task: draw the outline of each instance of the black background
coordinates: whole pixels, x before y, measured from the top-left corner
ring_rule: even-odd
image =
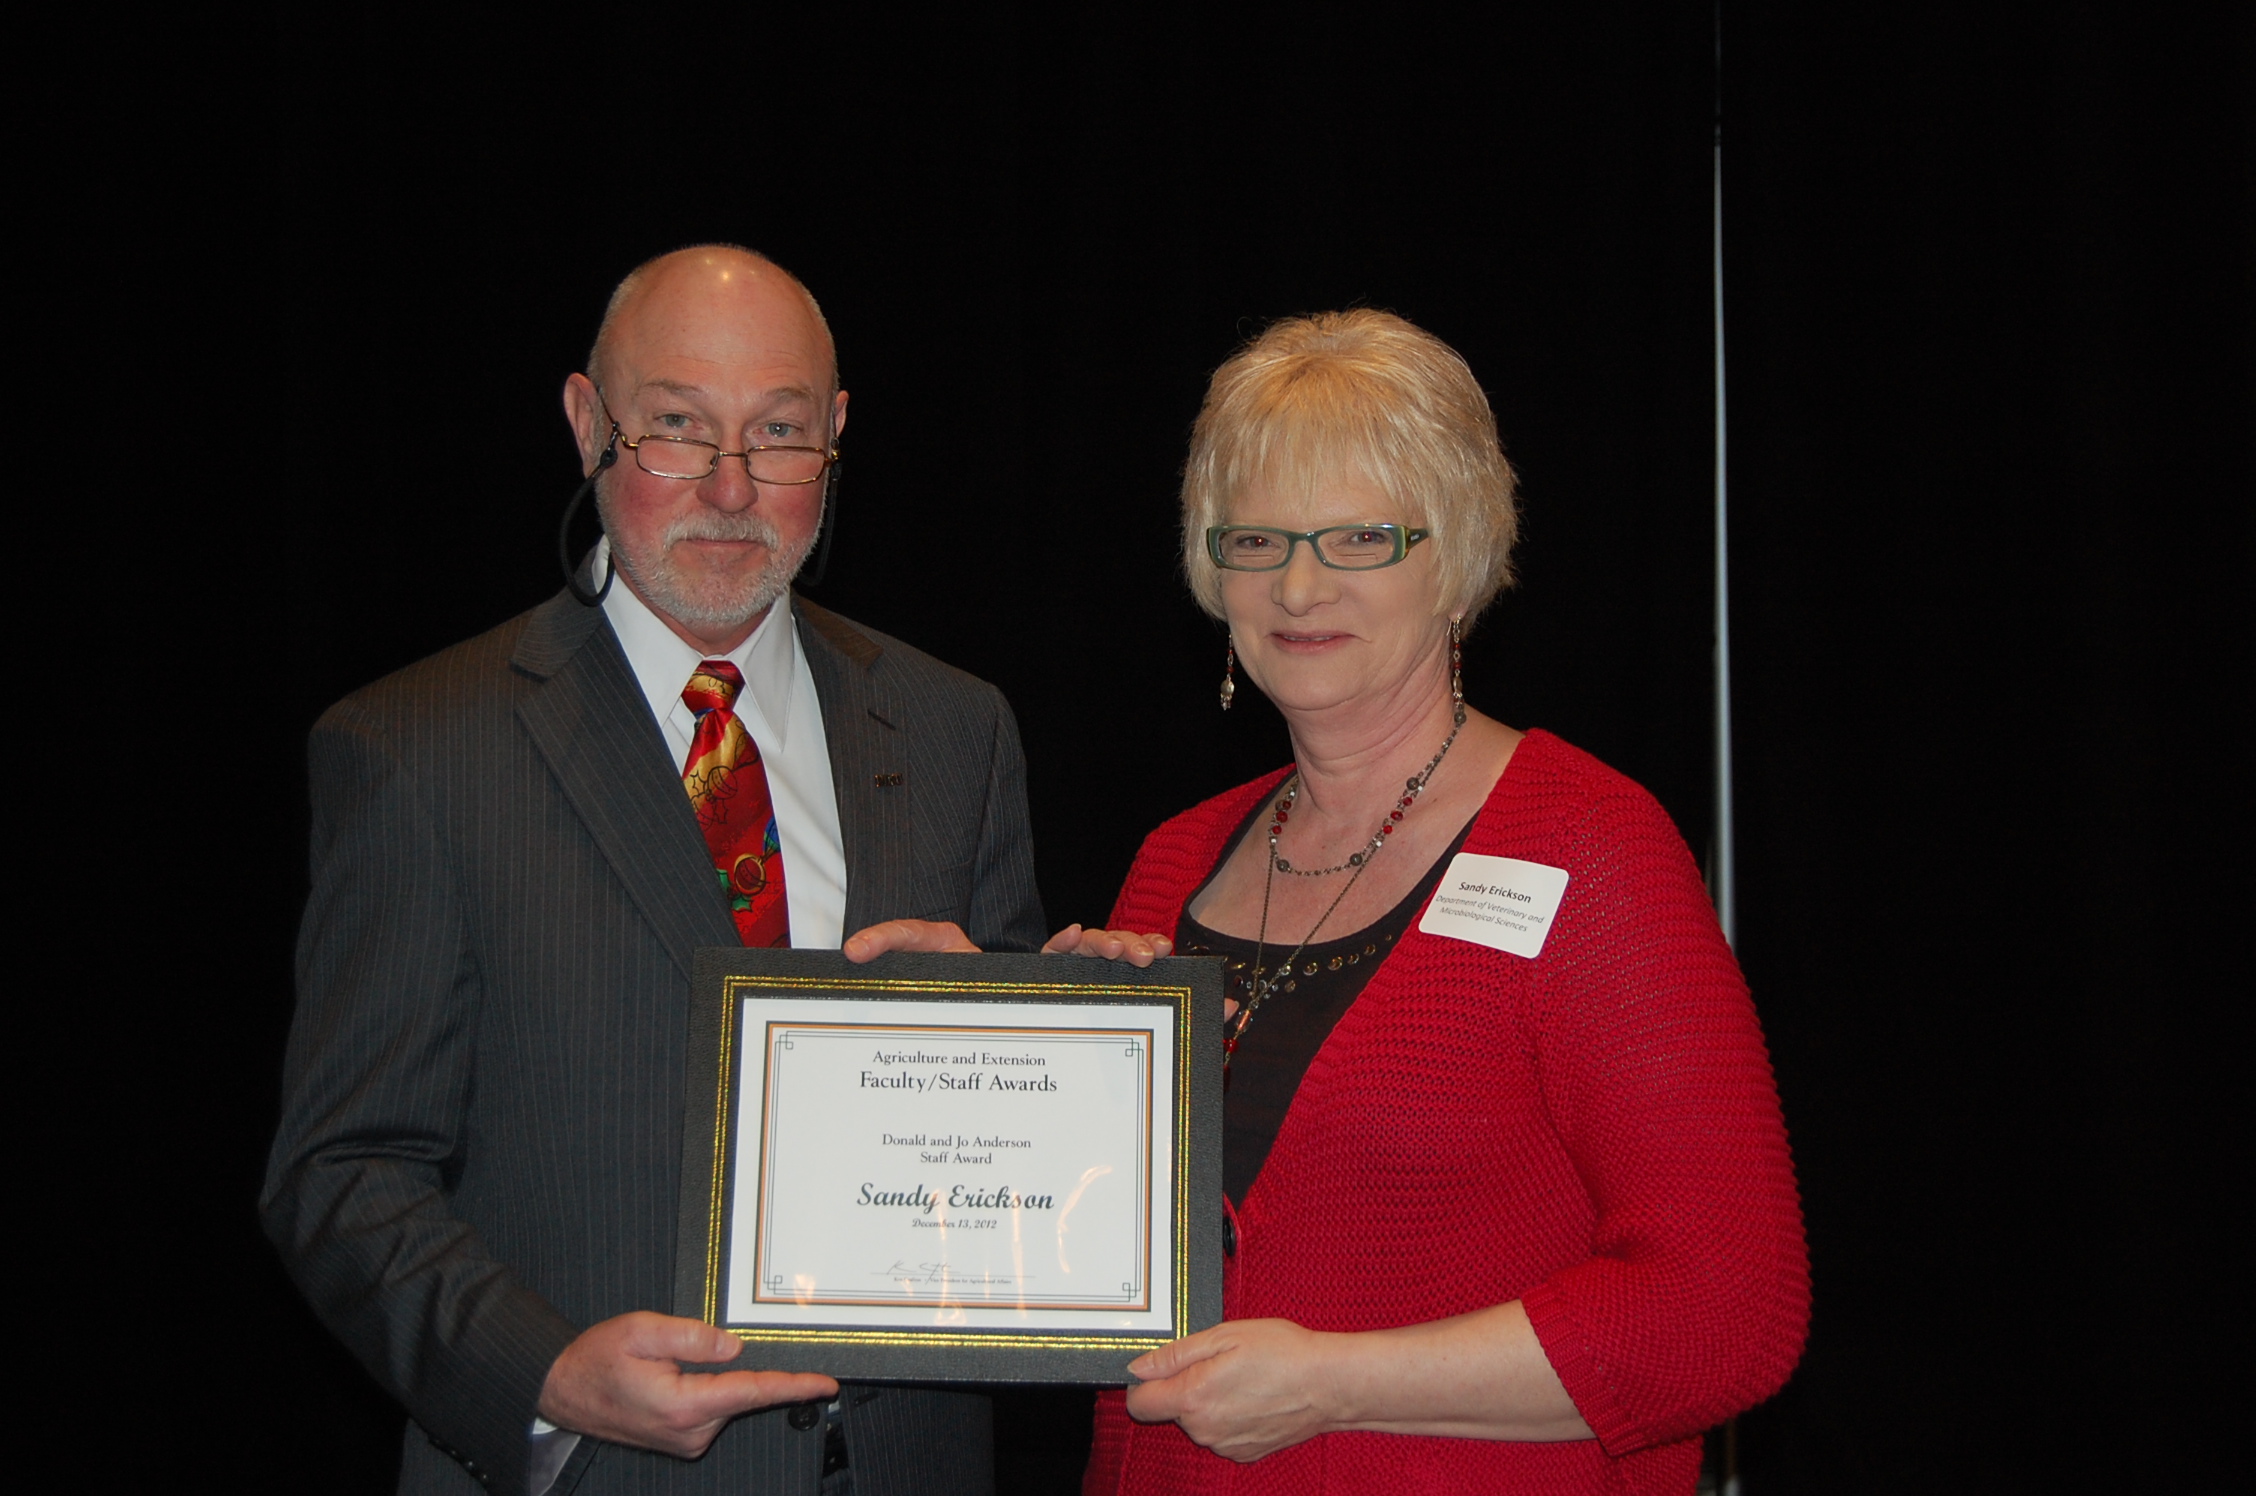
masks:
[[[289,1007],[288,948],[303,887],[302,733],[327,701],[554,591],[553,520],[577,473],[557,399],[617,275],[652,252],[713,237],[765,248],[824,300],[854,398],[833,570],[814,597],[999,683],[1021,714],[1045,898],[1054,922],[1101,918],[1139,836],[1167,814],[1283,759],[1282,725],[1258,698],[1215,712],[1221,640],[1175,579],[1173,481],[1206,373],[1269,317],[1359,302],[1398,310],[1455,344],[1485,383],[1527,487],[1523,578],[1467,647],[1470,694],[1501,719],[1553,729],[1651,786],[1704,857],[1710,847],[1712,14],[1700,5],[1500,8],[1474,24],[1435,10],[1154,6],[1101,12],[648,10],[596,21],[289,10],[223,37],[178,21],[116,42],[43,118],[25,235],[63,253],[15,289],[49,350],[20,423],[47,461],[22,485],[44,741],[65,721],[158,748],[119,756],[111,794],[130,830],[92,833],[71,771],[26,785],[27,820],[68,849],[34,899],[112,950],[163,952],[153,985],[45,1005],[30,1089],[100,1120],[60,1154],[45,1203],[91,1298],[127,1311],[109,1355],[165,1349],[122,1439],[253,1487],[385,1490],[399,1417],[296,1303],[252,1217]],[[1740,948],[1770,1034],[1806,1200],[1818,1305],[1802,1369],[1741,1431],[1750,1491],[2203,1489],[2239,1460],[2223,1362],[2249,1309],[2233,1221],[2249,1169],[2236,1132],[2251,905],[2238,711],[2247,701],[2251,390],[2249,22],[2067,4],[2016,19],[1963,7],[1747,5],[1724,18]],[[1005,1403],[1005,1473],[1020,1490],[1073,1463],[1074,1413],[1056,1397]],[[130,444],[108,484],[49,437],[93,428]]]

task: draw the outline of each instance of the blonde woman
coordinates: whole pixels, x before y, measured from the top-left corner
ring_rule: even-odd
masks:
[[[1362,310],[1280,322],[1217,371],[1198,421],[1183,489],[1185,563],[1199,604],[1229,625],[1222,700],[1249,684],[1276,703],[1291,730],[1293,764],[1173,818],[1145,841],[1105,930],[1065,930],[1050,948],[1141,961],[1170,950],[1223,957],[1231,979],[1225,1179],[1234,1250],[1226,1265],[1227,1322],[1141,1358],[1138,1387],[1100,1397],[1087,1492],[1691,1492],[1704,1430],[1773,1392],[1797,1360],[1808,1312],[1806,1253],[1785,1135],[1757,1018],[1680,836],[1648,793],[1553,735],[1510,728],[1462,702],[1456,662],[1464,632],[1510,577],[1516,493],[1485,396],[1453,350],[1397,316]]]

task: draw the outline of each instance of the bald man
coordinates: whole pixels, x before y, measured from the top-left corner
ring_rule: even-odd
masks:
[[[733,246],[699,246],[642,265],[613,294],[586,370],[567,379],[563,402],[606,532],[577,585],[530,612],[352,695],[325,714],[311,736],[314,886],[299,939],[297,1008],[263,1207],[269,1233],[319,1315],[411,1413],[400,1490],[510,1492],[984,1493],[993,1486],[990,1411],[978,1395],[847,1386],[821,1376],[681,1370],[736,1356],[732,1336],[654,1311],[671,1303],[688,990],[694,949],[751,940],[875,955],[886,949],[1034,949],[1042,940],[1018,739],[1009,707],[992,687],[792,595],[790,585],[815,540],[846,407],[828,327],[806,288],[765,258]],[[744,853],[709,841],[692,798],[711,761],[699,726],[726,679],[772,800],[773,836]]]

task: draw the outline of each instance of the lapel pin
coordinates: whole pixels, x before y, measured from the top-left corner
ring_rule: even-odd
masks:
[[[896,772],[879,772],[874,775],[875,786],[882,788],[899,787],[903,782],[904,778],[903,774]]]

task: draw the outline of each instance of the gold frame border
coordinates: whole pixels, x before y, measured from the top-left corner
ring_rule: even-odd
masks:
[[[1007,1041],[994,1037],[1013,1034],[1124,1035],[1145,1043],[1147,1054],[1145,1093],[1147,1110],[1156,1098],[1148,1059],[1153,1030],[1113,1027],[1052,1028],[1021,1024],[935,1026],[911,1021],[894,1024],[873,1024],[815,1020],[782,1020],[763,1018],[762,1052],[764,1072],[772,1065],[777,1028],[803,1033],[812,1030],[885,1029],[988,1036],[999,1045]],[[797,1301],[823,1307],[898,1307],[908,1309],[978,1308],[991,1310],[999,1306],[943,1297],[939,1300],[823,1299]],[[1022,1310],[1151,1313],[1152,1273],[1144,1272],[1143,1301],[1133,1304],[1076,1303],[1018,1306]],[[1147,1131],[1142,1219],[1145,1262],[1152,1258],[1152,1152]],[[766,1199],[764,1173],[774,1124],[772,1092],[764,1094],[759,1133],[763,1142],[759,1186],[762,1199]],[[770,1296],[755,1276],[753,1301],[760,1304],[794,1303],[793,1295]],[[1072,1004],[1085,1009],[1104,1009],[1114,1004]],[[764,1208],[758,1212],[765,1228],[769,1214]],[[1164,1261],[1159,1266],[1163,1273],[1169,1269]]]
[[[747,1343],[832,1343],[969,1348],[1022,1347],[1093,1350],[1145,1349],[1154,1342],[1151,1334],[1063,1335],[1026,1331],[796,1329],[721,1325],[718,1304],[733,1095],[732,1077],[744,989],[782,991],[882,991],[1004,995],[1035,994],[1172,998],[1175,1011],[1175,1100],[1173,1115],[1172,1339],[1188,1334],[1189,1267],[1188,1263],[1190,1075],[1192,988],[1178,985],[934,981],[877,977],[842,979],[730,974],[723,978],[704,1295],[704,1319]]]

